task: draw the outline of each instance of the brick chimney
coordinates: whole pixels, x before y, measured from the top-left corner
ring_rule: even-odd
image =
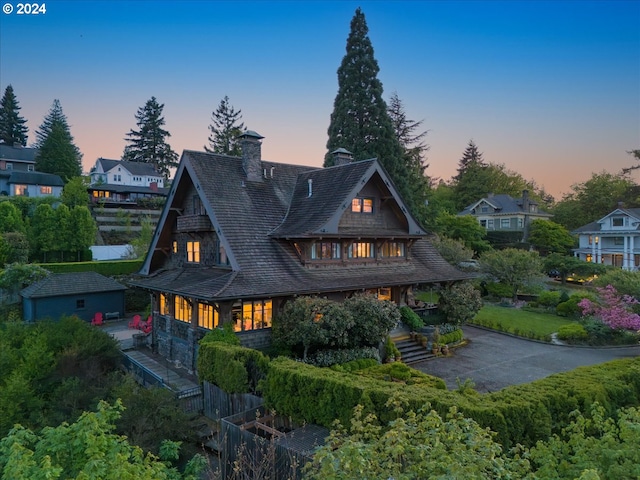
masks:
[[[243,168],[247,176],[247,180],[252,181],[262,181],[261,152],[261,139],[265,138],[256,132],[251,130],[247,130],[239,136],[242,153],[242,162]]]
[[[347,150],[343,148],[339,148],[331,152],[333,156],[334,162],[334,166],[340,165],[344,165],[353,162],[353,154]]]

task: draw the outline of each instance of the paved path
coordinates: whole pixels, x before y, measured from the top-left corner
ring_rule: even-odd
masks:
[[[442,378],[450,390],[457,387],[457,379],[463,381],[469,377],[475,384],[475,389],[480,392],[490,392],[499,390],[510,385],[526,383],[560,372],[572,370],[580,366],[597,364],[620,358],[634,357],[640,355],[640,346],[608,348],[590,348],[563,346],[540,343],[466,325],[463,329],[465,338],[469,339],[469,344],[453,350],[450,356],[431,359],[411,366],[421,371]]]

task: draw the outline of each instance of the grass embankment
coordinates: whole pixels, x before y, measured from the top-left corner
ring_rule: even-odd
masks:
[[[559,327],[567,324],[574,323],[572,320],[551,314],[534,312],[510,307],[503,307],[491,305],[485,305],[470,323],[475,324],[529,338],[549,341],[551,333],[557,332]]]

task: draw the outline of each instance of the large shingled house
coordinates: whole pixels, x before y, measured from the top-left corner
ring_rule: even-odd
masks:
[[[208,331],[226,322],[232,322],[244,345],[259,347],[268,345],[273,317],[287,300],[300,295],[317,295],[338,300],[365,290],[402,304],[416,284],[443,284],[467,278],[466,274],[449,265],[426,240],[427,234],[411,215],[387,174],[376,159],[352,162],[346,150],[335,151],[337,166],[324,168],[276,163],[261,160],[261,136],[250,130],[241,136],[242,158],[184,150],[162,215],[140,274],[132,284],[153,293],[153,344],[161,354],[190,368],[194,367],[198,340]]]

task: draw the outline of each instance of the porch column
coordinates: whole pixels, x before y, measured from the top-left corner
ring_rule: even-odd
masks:
[[[629,253],[629,238],[626,234],[623,238],[624,239],[623,244],[623,264],[622,266],[623,270],[630,270]]]
[[[630,235],[629,238],[629,270],[632,270],[631,271],[635,270],[635,252],[634,254],[635,247],[634,242],[635,238],[634,235]]]
[[[591,254],[591,262],[596,263],[597,263],[596,252],[596,247],[597,241],[593,240],[595,241],[592,241],[591,246],[592,253]]]
[[[596,263],[602,263],[602,239],[601,237],[599,242],[597,242],[596,248],[597,246],[596,259]]]

